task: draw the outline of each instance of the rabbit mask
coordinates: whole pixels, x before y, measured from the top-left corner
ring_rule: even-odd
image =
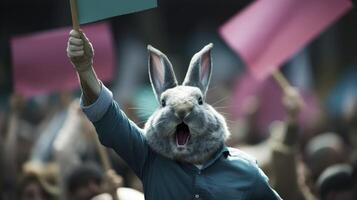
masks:
[[[210,80],[212,68],[211,55],[212,44],[209,44],[193,56],[189,66],[188,71],[182,85],[178,85],[172,66],[166,55],[149,45],[148,47],[149,57],[149,70],[150,80],[155,94],[160,106],[147,121],[144,128],[147,140],[151,148],[158,153],[168,158],[195,164],[202,164],[209,159],[224,143],[229,136],[229,132],[224,117],[220,114],[211,106],[205,102],[206,94]]]

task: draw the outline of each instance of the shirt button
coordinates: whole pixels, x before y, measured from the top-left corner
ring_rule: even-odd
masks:
[[[195,198],[197,199],[201,196],[199,194],[195,194]]]

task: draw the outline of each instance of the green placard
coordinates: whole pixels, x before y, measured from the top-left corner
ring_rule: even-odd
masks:
[[[157,0],[77,0],[77,6],[78,16],[80,24],[83,24],[93,22],[112,17],[131,13],[153,8],[157,6]]]

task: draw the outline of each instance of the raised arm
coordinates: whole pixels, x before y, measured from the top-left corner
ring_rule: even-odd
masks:
[[[89,105],[95,102],[99,95],[101,90],[101,86],[93,68],[93,61],[94,51],[92,45],[87,38],[84,33],[80,31],[72,30],[68,41],[67,50],[67,54],[76,70],[79,78],[84,98],[83,99],[85,105]]]
[[[149,154],[149,150],[147,142],[140,128],[128,118],[113,99],[112,94],[109,89],[102,84],[97,77],[93,68],[93,59],[94,51],[92,46],[88,39],[83,32],[72,30],[69,37],[67,49],[67,53],[78,74],[82,90],[81,107],[83,111],[96,128],[100,142],[104,145],[113,149],[121,156],[141,179],[143,168]]]
[[[292,199],[311,200],[315,199],[307,189],[307,186],[302,184],[299,180],[298,167],[300,163],[298,157],[299,133],[298,120],[299,114],[303,106],[303,102],[301,96],[296,88],[288,88],[288,90],[284,92],[283,103],[287,114],[284,122],[277,124],[272,130],[272,165],[273,171],[278,172],[275,176],[275,188],[284,199]]]

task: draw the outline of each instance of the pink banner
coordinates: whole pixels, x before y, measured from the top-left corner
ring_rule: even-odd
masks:
[[[257,0],[241,12],[240,12],[221,27],[219,31],[221,35],[228,44],[235,52],[239,54],[255,77],[259,79],[264,79],[283,64],[301,48],[309,42],[321,32],[345,13],[352,8],[352,4],[350,0]]]
[[[24,36],[16,37],[11,40],[12,53],[13,75],[15,93],[21,94],[27,98],[31,97],[35,95],[57,91],[73,90],[79,87],[79,83],[75,71],[66,54],[67,41],[71,28],[63,28],[50,31],[33,34]],[[114,57],[113,42],[109,23],[98,23],[98,24],[83,26],[83,30],[91,41],[95,49],[94,66],[98,76],[104,82],[111,81],[113,77],[114,61]]]

